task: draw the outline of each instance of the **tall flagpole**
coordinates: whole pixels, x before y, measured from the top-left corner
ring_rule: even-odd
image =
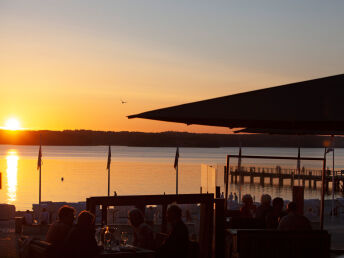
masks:
[[[178,166],[177,164],[176,171],[176,194],[178,194]]]
[[[41,204],[41,166],[39,169],[39,204]]]
[[[41,136],[40,138],[40,144],[38,157],[38,161],[37,166],[39,169],[39,206],[41,203],[41,173],[42,157],[41,142]]]
[[[179,163],[178,165],[179,155],[179,147],[177,147],[176,154],[175,153],[175,158],[174,167],[176,171],[176,193],[178,196],[178,169]]]
[[[110,175],[111,159],[111,147],[109,144],[108,155],[107,167],[108,173],[108,196],[110,196]]]

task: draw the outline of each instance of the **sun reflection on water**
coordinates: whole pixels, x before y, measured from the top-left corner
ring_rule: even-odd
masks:
[[[7,192],[8,199],[8,203],[12,203],[16,201],[17,181],[18,163],[19,157],[16,151],[14,150],[9,150],[6,157],[7,163],[7,167],[6,171],[8,191]]]

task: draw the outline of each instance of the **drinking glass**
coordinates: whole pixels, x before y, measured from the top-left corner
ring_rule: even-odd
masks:
[[[124,246],[126,246],[126,244],[128,240],[128,233],[126,232],[121,232],[121,240]]]
[[[109,227],[106,227],[106,230],[104,234],[104,239],[105,249],[108,250],[110,249],[111,245],[112,234],[111,233],[109,230]]]

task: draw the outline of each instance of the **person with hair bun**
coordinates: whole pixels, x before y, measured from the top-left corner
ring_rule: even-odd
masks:
[[[131,226],[132,226],[134,233],[134,240],[133,245],[136,246],[147,249],[154,249],[154,236],[152,228],[147,224],[144,221],[144,216],[140,210],[138,209],[132,209],[128,214],[128,218]]]
[[[298,208],[296,202],[290,202],[287,207],[288,215],[284,216],[280,221],[278,226],[278,230],[287,231],[303,231],[312,230],[311,224],[309,220],[304,216],[298,213]]]
[[[245,194],[242,198],[243,206],[240,210],[241,217],[252,218],[255,216],[255,206],[253,204],[253,200],[251,195],[249,194]]]
[[[58,214],[58,220],[52,224],[49,228],[48,233],[47,231],[46,241],[50,243],[57,248],[61,248],[60,247],[63,243],[68,233],[71,229],[73,225],[75,214],[75,210],[74,208],[67,205],[64,205],[59,209]]]
[[[84,210],[79,214],[76,226],[70,230],[68,235],[65,240],[64,246],[63,247],[64,257],[83,258],[90,258],[97,257],[99,249],[98,248],[97,243],[95,239],[95,228],[94,224],[95,218],[93,214],[88,211]]]
[[[176,205],[171,205],[167,211],[167,219],[172,229],[168,237],[163,245],[158,249],[157,254],[157,258],[186,258],[188,254],[189,240],[188,230],[186,226],[182,220],[182,211],[180,207]]]

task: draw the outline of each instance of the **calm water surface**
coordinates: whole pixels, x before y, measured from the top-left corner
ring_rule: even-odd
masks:
[[[107,146],[43,146],[42,185],[42,201],[67,201],[71,202],[84,201],[91,196],[102,196],[107,194]],[[175,148],[126,147],[122,146],[112,146],[111,178],[111,192],[115,191],[120,195],[150,194],[175,193],[175,171],[173,167]],[[38,203],[38,177],[37,164],[38,146],[22,146],[0,145],[0,170],[2,174],[2,188],[0,192],[0,203],[10,203],[16,205],[17,210],[31,209],[33,203]],[[179,188],[181,193],[199,193],[201,178],[201,164],[207,164],[212,165],[225,164],[227,154],[238,154],[238,148],[180,148],[179,168],[180,174]],[[262,193],[268,193],[273,196],[280,196],[286,199],[291,199],[291,190],[289,186],[279,188],[276,181],[273,186],[261,187],[258,183],[252,185],[246,184],[242,186],[242,193],[250,193],[258,198]],[[254,155],[297,156],[297,148],[243,148],[243,154]],[[296,168],[296,161],[260,160],[262,161],[242,160],[242,166],[257,164],[261,166],[273,167],[277,165]],[[335,158],[336,169],[344,168],[344,149],[336,149]],[[301,156],[319,157],[323,156],[323,149],[305,149],[301,150]],[[320,198],[320,185],[318,189],[305,189],[305,198]],[[323,168],[321,163],[301,163],[307,168]],[[230,185],[230,191],[237,192],[239,189],[237,185]],[[332,154],[329,154],[328,161],[332,167]]]

